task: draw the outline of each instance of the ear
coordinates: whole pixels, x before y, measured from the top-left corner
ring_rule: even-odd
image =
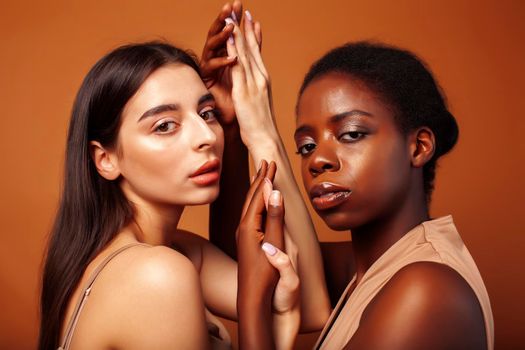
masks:
[[[435,138],[434,134],[430,128],[426,127],[421,127],[411,132],[409,138],[409,145],[411,161],[412,166],[418,168],[423,167],[427,162],[431,160],[434,154],[435,150]]]
[[[114,152],[111,152],[105,148],[97,141],[90,141],[90,151],[91,157],[96,167],[99,174],[103,177],[108,180],[113,180],[117,179],[120,175],[120,171],[118,165],[118,158]]]

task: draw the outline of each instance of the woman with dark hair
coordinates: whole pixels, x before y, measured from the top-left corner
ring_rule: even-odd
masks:
[[[351,232],[352,242],[346,253],[333,249],[337,256],[327,256],[325,269],[331,294],[341,297],[315,346],[321,349],[492,349],[494,341],[492,312],[487,292],[478,269],[457,231],[450,216],[432,219],[429,210],[437,160],[452,149],[458,139],[458,129],[455,119],[448,109],[443,95],[428,68],[411,52],[382,44],[359,42],[344,45],[329,52],[311,67],[301,87],[296,108],[297,126],[294,137],[301,160],[303,182],[313,207],[331,229]],[[229,45],[230,54],[254,56],[258,68],[264,71],[261,56],[252,38],[248,50],[236,43],[243,40],[241,32],[235,29],[235,45]],[[243,269],[243,262],[239,261],[239,269]],[[251,288],[240,284],[239,289]],[[336,289],[345,284],[344,291]]]
[[[310,261],[319,260],[310,283],[307,276],[301,288],[310,309],[325,310],[328,301],[320,259],[315,233],[294,179],[281,141],[272,119],[254,129],[250,124],[251,93],[246,85],[234,84],[233,95],[238,123],[226,102],[214,99],[213,90],[233,88],[215,75],[216,70],[235,63],[235,58],[211,63],[203,59],[203,74],[191,54],[168,44],[154,42],[120,47],[99,60],[85,78],[75,99],[67,140],[64,181],[61,200],[52,230],[44,268],[41,306],[40,349],[73,348],[178,348],[185,349],[230,348],[230,340],[225,328],[212,313],[237,320],[237,284],[248,272],[238,271],[235,262],[200,236],[176,229],[185,206],[211,203],[222,192],[212,207],[210,233],[232,236],[244,211],[239,228],[239,247],[241,252],[253,252],[247,258],[259,266],[254,293],[241,291],[241,300],[265,299],[259,312],[251,315],[273,322],[299,325],[298,306],[281,308],[283,293],[297,293],[298,284],[292,263],[286,256],[265,255],[260,248],[264,239],[266,249],[290,247],[300,237],[299,248],[313,251]],[[240,3],[225,5],[211,29],[205,52],[224,45],[235,25],[224,21],[234,11],[240,20]],[[274,345],[271,331],[265,339],[253,338],[256,318],[250,316],[247,321],[240,320],[242,338],[264,347]],[[247,165],[248,152],[259,166],[259,171],[249,192]],[[319,327],[329,314],[319,311],[304,322],[312,328]],[[286,195],[292,205],[285,219],[280,192]],[[233,81],[239,81],[239,69],[232,73]],[[243,80],[252,87],[253,76]],[[276,326],[276,335],[281,339],[280,328]],[[274,160],[269,165],[263,159]]]

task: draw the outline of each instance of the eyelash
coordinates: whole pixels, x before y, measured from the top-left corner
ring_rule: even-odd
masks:
[[[175,121],[163,121],[157,125],[154,129],[155,132],[161,134],[166,134],[174,131],[175,129],[178,125]],[[168,125],[171,124],[175,126],[172,129],[168,130],[160,130],[162,126]]]
[[[209,122],[217,120],[218,117],[220,117],[220,112],[217,108],[213,108],[204,111],[199,114],[203,120]],[[211,112],[212,116],[206,116],[206,115]]]
[[[154,129],[154,133],[155,132],[159,134],[167,134],[172,132],[180,125],[176,122],[167,120],[169,121],[163,121],[157,125]],[[207,122],[212,122],[218,120],[216,119],[220,116],[220,112],[217,108],[212,108],[199,113],[200,117]],[[175,126],[168,130],[161,130],[163,127],[170,124]]]
[[[339,141],[345,143],[352,143],[356,142],[360,140],[367,135],[365,134],[367,133],[356,131],[349,131],[351,132],[346,132],[341,134],[338,138]],[[310,142],[298,147],[298,149],[295,153],[302,156],[306,156],[314,150],[316,145],[312,142]],[[344,135],[354,136],[356,136],[350,140],[343,140]],[[313,146],[309,149],[305,149],[309,146]],[[353,135],[350,134],[355,134]]]

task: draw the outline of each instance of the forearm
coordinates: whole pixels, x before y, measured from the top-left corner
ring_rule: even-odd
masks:
[[[297,271],[301,280],[301,312],[302,316],[301,331],[311,331],[321,329],[329,316],[331,309],[325,282],[322,258],[319,245],[313,224],[294,177],[286,151],[279,135],[275,132],[269,133],[265,140],[259,139],[257,145],[253,144],[249,145],[249,152],[255,164],[259,164],[262,159],[269,161],[275,161],[277,165],[277,171],[273,186],[282,192],[286,207],[285,218],[285,228],[297,247],[298,253],[298,262]]]
[[[247,191],[249,187],[249,173],[248,152],[240,137],[238,126],[236,123],[232,125],[224,127],[224,134],[225,144],[222,163],[222,170],[220,182],[220,194],[216,201],[212,203],[210,207],[209,236],[210,241],[231,257],[236,259],[236,250],[235,233],[240,220],[242,209]]]
[[[256,289],[249,287],[257,284],[257,281],[243,282],[240,278],[238,286],[246,286],[245,290],[239,290],[237,303],[238,317],[238,337],[240,349],[256,349],[266,350],[275,348],[272,329],[272,312],[271,305],[272,295],[271,290]],[[244,275],[240,270],[239,276]]]
[[[298,308],[285,314],[280,314],[274,315],[273,320],[273,331],[275,342],[275,346],[277,350],[284,350],[293,349],[295,344],[298,332],[299,332],[300,320],[301,317]]]

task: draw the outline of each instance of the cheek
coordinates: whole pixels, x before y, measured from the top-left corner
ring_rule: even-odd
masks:
[[[217,123],[216,125],[212,126],[212,129],[216,136],[216,144],[215,142],[216,155],[222,159],[222,157],[224,149],[224,135],[222,127]]]
[[[189,153],[187,147],[182,140],[169,136],[138,136],[123,141],[122,146],[123,151],[121,165],[121,172],[124,179],[135,192],[144,197],[161,197],[182,185],[185,179],[186,172],[184,168]]]

